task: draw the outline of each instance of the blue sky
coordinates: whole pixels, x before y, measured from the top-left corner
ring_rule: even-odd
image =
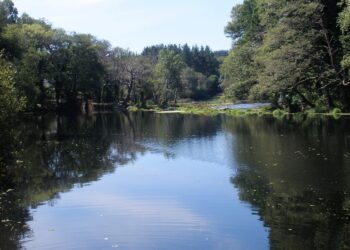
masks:
[[[191,45],[209,45],[213,50],[229,49],[231,44],[230,39],[226,38],[223,31],[225,25],[230,19],[230,11],[234,5],[241,2],[241,0],[124,0],[14,0],[15,4],[21,13],[25,12],[36,18],[44,18],[51,22],[53,26],[63,28],[68,31],[74,31],[82,33],[89,33],[94,35],[101,39],[105,39],[111,42],[113,46],[117,46],[140,52],[145,46],[162,43],[167,44],[171,43],[178,44],[187,43]]]

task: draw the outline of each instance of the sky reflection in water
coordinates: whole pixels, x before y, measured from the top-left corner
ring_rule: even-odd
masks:
[[[325,119],[287,118],[283,121],[268,117],[205,117],[174,114],[164,115],[133,113],[128,116],[116,114],[71,119],[64,117],[25,121],[20,128],[23,151],[17,156],[25,167],[24,173],[20,171],[21,165],[4,173],[14,180],[2,189],[14,187],[15,202],[2,209],[1,220],[7,219],[11,210],[18,211],[12,220],[24,221],[28,229],[0,227],[4,240],[0,244],[0,249],[16,248],[20,246],[30,249],[257,249],[298,247],[302,249],[326,248],[343,249],[350,245],[346,236],[350,234],[349,219],[349,146],[347,139],[350,134],[348,119],[335,120]]]

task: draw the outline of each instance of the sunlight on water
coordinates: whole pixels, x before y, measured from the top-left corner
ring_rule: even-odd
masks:
[[[13,166],[2,173],[0,201],[0,249],[14,249],[22,247],[26,249],[266,249],[272,248],[309,249],[332,246],[336,249],[345,249],[349,244],[347,236],[350,232],[349,220],[350,135],[348,119],[334,120],[327,118],[314,119],[285,117],[283,121],[268,117],[212,117],[171,114],[132,113],[128,116],[121,114],[111,114],[72,118],[64,117],[43,117],[38,120],[30,119],[13,128],[16,132],[12,140],[19,147],[16,160],[8,163]]]

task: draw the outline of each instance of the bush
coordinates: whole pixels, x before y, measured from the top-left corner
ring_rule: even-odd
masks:
[[[4,60],[0,54],[0,121],[5,120],[23,110],[25,105],[25,99],[22,97],[20,97],[14,85],[14,78],[15,72],[11,65]]]
[[[275,118],[279,118],[284,117],[287,113],[284,111],[280,109],[277,109],[272,112],[274,113],[272,113]]]
[[[151,107],[156,105],[153,100],[147,100],[146,103],[146,107]]]
[[[342,110],[338,108],[334,108],[332,111],[333,116],[334,115],[338,115],[342,113]]]
[[[335,119],[339,119],[341,117],[342,111],[342,110],[338,108],[334,108],[332,111],[332,114]]]
[[[260,110],[259,110],[257,114],[258,114],[259,118],[260,117],[264,115],[264,112]]]

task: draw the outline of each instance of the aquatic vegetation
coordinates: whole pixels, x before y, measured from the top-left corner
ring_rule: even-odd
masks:
[[[287,113],[288,112],[284,112],[286,111],[279,109],[277,109],[272,112],[273,117],[278,118],[283,118]]]
[[[342,114],[342,110],[338,108],[334,108],[332,111],[333,116],[334,115],[337,115]]]
[[[187,106],[187,107],[180,108],[179,110],[186,114],[194,114],[199,115],[214,116],[219,114],[219,112],[217,110],[209,108],[210,107],[191,107]]]
[[[332,113],[333,118],[338,119],[342,116],[342,112],[341,109],[337,108],[335,108],[334,110],[333,108],[331,115]]]

